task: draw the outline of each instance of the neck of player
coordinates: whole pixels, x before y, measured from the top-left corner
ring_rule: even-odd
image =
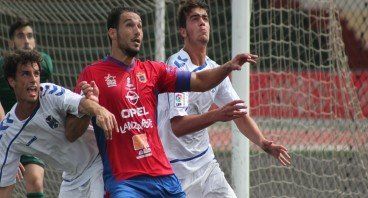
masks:
[[[200,66],[204,64],[205,62],[207,47],[208,46],[204,44],[200,45],[195,45],[187,44],[187,42],[184,46],[184,51],[186,51],[190,57],[191,60],[194,65]]]
[[[113,47],[112,50],[111,56],[116,59],[124,63],[124,64],[129,66],[133,64],[134,57],[127,56],[127,55],[122,52],[122,50],[116,47]]]
[[[15,113],[18,119],[20,120],[24,120],[28,118],[33,112],[36,108],[38,104],[39,100],[37,103],[32,103],[24,101],[18,101],[15,111]]]

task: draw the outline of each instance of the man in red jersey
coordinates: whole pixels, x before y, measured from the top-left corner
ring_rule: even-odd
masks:
[[[240,54],[230,61],[217,68],[196,73],[184,72],[159,62],[149,61],[141,61],[135,58],[140,49],[143,37],[141,17],[136,10],[128,7],[117,7],[112,10],[108,17],[107,25],[109,38],[112,46],[110,55],[104,60],[91,65],[85,68],[80,75],[78,81],[85,93],[87,83],[91,83],[91,90],[99,88],[98,102],[115,115],[118,123],[119,129],[112,134],[112,139],[108,140],[104,137],[103,131],[97,127],[93,120],[97,142],[103,162],[105,188],[111,197],[185,197],[180,184],[173,171],[164,151],[158,135],[156,118],[157,94],[164,92],[199,91],[205,91],[217,86],[232,70],[239,70],[245,62],[255,63],[257,56],[249,54]],[[245,107],[240,105],[236,112]],[[80,93],[80,86],[75,90]]]

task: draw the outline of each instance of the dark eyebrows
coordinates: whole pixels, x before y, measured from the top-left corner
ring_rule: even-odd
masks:
[[[131,19],[127,19],[123,21],[124,24],[128,22],[133,22],[133,20]],[[140,20],[137,22],[142,23],[142,21]]]
[[[208,17],[208,15],[206,14],[201,14],[195,13],[197,14],[190,15],[189,18],[191,19],[197,17]]]

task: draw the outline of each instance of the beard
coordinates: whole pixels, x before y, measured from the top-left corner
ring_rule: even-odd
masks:
[[[127,48],[125,48],[125,49],[120,47],[121,50],[126,56],[134,58],[132,57],[134,57],[138,54],[139,50],[135,50]]]
[[[121,41],[123,40],[118,36],[117,43],[118,41],[118,46],[119,48],[126,56],[134,58],[132,57],[135,57],[139,52],[139,50],[135,50],[130,48],[129,47],[124,45]]]

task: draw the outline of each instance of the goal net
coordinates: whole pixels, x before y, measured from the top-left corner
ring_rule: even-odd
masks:
[[[256,121],[267,138],[287,147],[292,157],[292,166],[284,167],[251,143],[250,168],[250,197],[337,197],[364,196],[367,192],[368,181],[366,172],[367,158],[367,112],[362,111],[362,94],[357,94],[353,74],[349,69],[341,32],[340,13],[343,1],[323,0],[253,0],[251,19],[251,52],[260,56],[259,64],[251,67],[250,87],[250,114]],[[0,4],[0,52],[7,50],[7,33],[9,25],[19,17],[27,17],[32,23],[35,31],[38,50],[48,53],[53,59],[54,69],[53,82],[70,88],[74,87],[79,72],[87,65],[96,60],[104,58],[110,52],[106,26],[106,17],[111,8],[124,3],[137,8],[141,11],[144,30],[143,48],[139,55],[141,59],[155,59],[155,0],[132,1],[104,0],[83,1],[79,0],[58,1],[54,0],[26,1],[18,1],[2,0]],[[231,0],[206,0],[210,8],[211,29],[208,56],[219,63],[223,63],[231,59]],[[230,123],[218,123],[210,129],[211,142],[219,162],[228,180],[232,185],[231,170],[231,134]],[[166,0],[165,17],[165,45],[166,58],[177,51],[182,47],[182,42],[178,35],[176,19],[178,8],[178,0]],[[45,178],[45,189],[46,197],[57,197],[61,178],[61,173],[47,166]],[[15,197],[23,197],[25,193],[24,183],[17,185]],[[357,4],[361,1],[348,1]]]

